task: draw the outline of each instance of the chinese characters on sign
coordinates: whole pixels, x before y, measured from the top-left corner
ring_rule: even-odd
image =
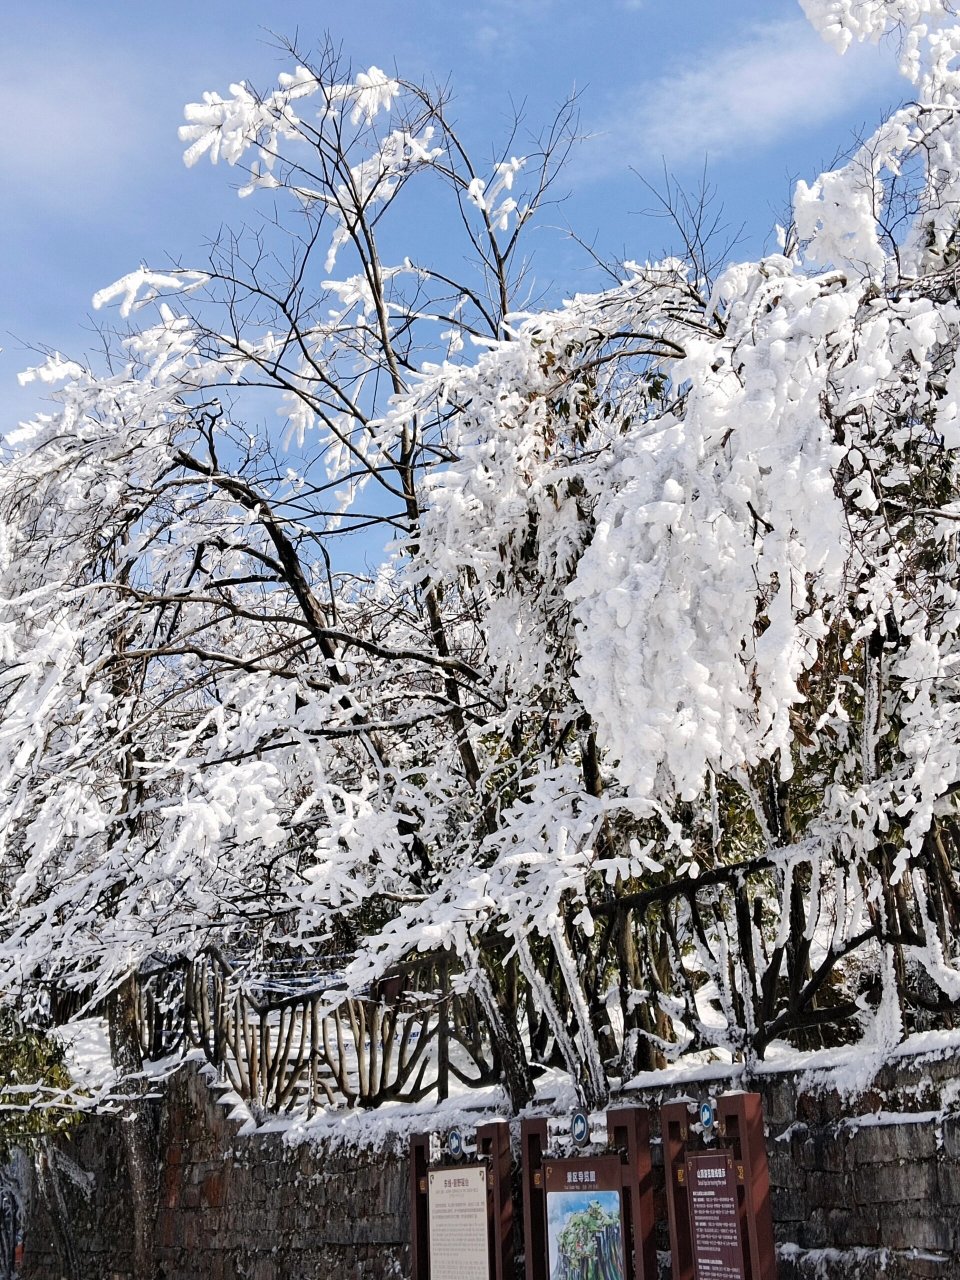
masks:
[[[468,1166],[455,1169],[438,1169],[429,1172],[429,1247],[431,1280],[489,1280],[489,1260],[486,1168],[482,1166]]]
[[[696,1280],[744,1280],[744,1266],[739,1217],[737,1177],[730,1152],[718,1151],[711,1153],[689,1154],[686,1160],[686,1172],[691,1218],[693,1252]]]

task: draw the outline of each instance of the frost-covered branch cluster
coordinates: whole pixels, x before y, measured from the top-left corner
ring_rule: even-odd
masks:
[[[960,445],[956,29],[949,6],[929,0],[863,4],[804,0],[807,14],[838,47],[898,27],[918,101],[896,113],[839,168],[799,187],[781,252],[706,279],[696,258],[624,264],[618,284],[543,312],[525,306],[523,246],[572,136],[568,109],[542,138],[476,167],[442,98],[376,70],[349,77],[329,53],[261,98],[243,84],[188,109],[187,161],[224,159],[291,206],[291,229],[220,241],[203,271],[136,271],[98,297],[144,322],[120,343],[107,373],[54,356],[30,375],[57,389],[53,407],[13,435],[0,472],[0,993],[90,1011],[157,967],[191,964],[214,946],[247,974],[290,963],[310,975],[317,1019],[428,953],[483,1010],[493,1067],[521,1106],[542,1069],[564,1070],[591,1104],[643,1068],[687,1052],[764,1053],[775,1039],[807,1045],[861,1037],[878,1049],[956,1008],[960,767],[957,450]],[[417,242],[392,262],[393,219],[416,184],[447,216],[466,253]],[[480,1055],[469,1018],[455,1025],[464,1052]],[[363,541],[373,530],[379,568],[361,572]]]

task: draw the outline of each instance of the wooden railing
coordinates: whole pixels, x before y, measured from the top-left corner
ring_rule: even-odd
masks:
[[[497,1061],[482,1031],[480,1010],[473,995],[452,990],[449,959],[434,956],[383,982],[363,997],[350,997],[332,1005],[329,989],[301,990],[288,994],[260,995],[231,962],[211,949],[189,963],[159,969],[141,979],[141,1038],[146,1055],[155,1058],[199,1048],[242,1098],[275,1113],[304,1105],[308,1113],[324,1105],[375,1106],[388,1101],[414,1102],[428,1095],[447,1097],[452,1077],[469,1086],[487,1085],[497,1080]]]

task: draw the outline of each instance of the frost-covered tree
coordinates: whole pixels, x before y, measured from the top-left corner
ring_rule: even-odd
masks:
[[[4,983],[81,991],[86,1008],[120,990],[143,967],[215,945],[248,954],[273,943],[314,952],[356,947],[411,894],[423,897],[443,876],[448,828],[477,819],[482,764],[472,731],[490,715],[491,695],[466,643],[462,605],[404,576],[398,559],[361,578],[360,536],[417,541],[426,472],[447,463],[446,407],[439,401],[393,431],[388,406],[418,383],[424,364],[470,344],[496,343],[524,270],[519,250],[571,141],[572,104],[518,158],[509,150],[476,169],[448,119],[445,99],[372,69],[351,78],[329,49],[314,66],[300,65],[263,99],[241,85],[187,109],[188,164],[206,154],[246,169],[245,190],[287,201],[291,224],[218,244],[205,271],[136,272],[96,299],[100,306],[120,296],[122,316],[155,314],[118,343],[115,364],[106,374],[53,358],[26,376],[63,383],[58,408],[8,438],[12,451],[3,472],[4,682]],[[394,214],[416,182],[463,242],[446,250],[453,263],[475,259],[462,282],[443,255],[385,261]],[[280,407],[284,421],[257,426],[252,415]]]
[[[376,70],[350,75],[331,54],[301,62],[265,97],[240,84],[187,109],[187,161],[222,160],[244,172],[243,195],[272,202],[260,233],[219,243],[204,270],[138,270],[98,297],[138,321],[103,371],[52,356],[29,376],[58,385],[52,409],[12,436],[1,472],[0,990],[21,1001],[71,991],[79,1008],[111,998],[117,1061],[137,1065],[137,977],[211,949],[254,968],[292,957],[329,978],[329,1008],[432,953],[450,959],[455,992],[475,998],[513,1106],[526,1103],[539,1068],[564,1069],[591,1106],[643,1067],[698,1049],[761,1056],[773,1040],[862,1039],[878,1051],[956,1008],[960,750],[957,689],[957,428],[958,26],[935,0],[867,4],[804,0],[809,18],[839,46],[899,27],[916,101],[895,114],[838,169],[799,187],[781,252],[710,276],[692,235],[686,256],[623,266],[618,284],[548,311],[524,310],[522,246],[571,138],[569,109],[537,143],[473,164],[440,97]],[[467,277],[430,227],[437,217],[458,229],[474,262]],[[358,547],[367,530],[392,541],[374,572],[361,573]],[[419,189],[424,227],[393,221]]]

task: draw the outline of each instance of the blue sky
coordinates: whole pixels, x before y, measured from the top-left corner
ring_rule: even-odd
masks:
[[[841,60],[813,35],[794,0],[480,0],[465,6],[446,0],[361,0],[337,6],[291,0],[132,4],[115,0],[7,0],[0,49],[0,108],[7,123],[0,144],[0,347],[0,382],[7,418],[25,415],[37,392],[16,390],[15,373],[34,359],[22,343],[42,343],[74,355],[96,345],[89,300],[95,291],[144,261],[159,266],[173,258],[202,266],[204,242],[224,223],[240,224],[247,211],[230,189],[236,175],[222,167],[184,168],[177,133],[184,103],[242,78],[265,89],[289,63],[272,46],[268,29],[312,43],[327,29],[359,67],[375,63],[409,78],[452,79],[460,127],[481,154],[501,134],[512,101],[525,100],[529,123],[541,122],[574,86],[581,91],[582,126],[592,136],[580,147],[564,185],[572,194],[555,216],[606,253],[639,259],[662,251],[665,226],[640,214],[651,202],[631,168],[657,178],[664,163],[686,185],[694,184],[706,160],[732,227],[747,223],[739,257],[760,252],[797,176],[811,177],[903,95],[892,46],[856,50]],[[560,295],[596,284],[579,249],[557,237],[547,242],[536,267],[540,280]]]

